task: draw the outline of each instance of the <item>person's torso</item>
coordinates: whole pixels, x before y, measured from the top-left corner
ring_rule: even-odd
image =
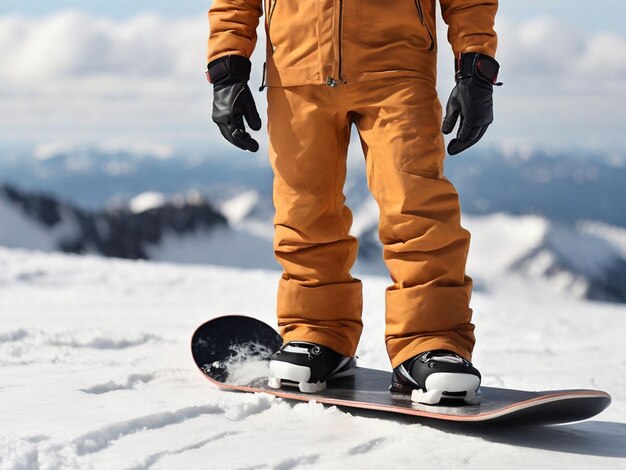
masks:
[[[436,82],[436,33],[434,0],[264,0],[267,43],[267,69],[265,82],[267,86],[290,86],[316,83],[351,82],[392,75],[418,76]]]

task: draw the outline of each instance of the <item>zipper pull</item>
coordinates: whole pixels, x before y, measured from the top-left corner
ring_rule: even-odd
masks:
[[[261,93],[266,87],[265,81],[266,79],[266,62],[264,62],[263,65],[262,82],[260,87],[259,90]]]

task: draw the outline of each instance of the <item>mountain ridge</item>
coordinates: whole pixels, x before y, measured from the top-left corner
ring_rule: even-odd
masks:
[[[26,192],[5,186],[0,188],[0,215],[6,223],[0,232],[0,245],[80,254],[91,253],[112,257],[192,264],[211,264],[252,269],[279,269],[272,250],[272,224],[264,206],[267,202],[255,192],[241,193],[217,207],[197,193],[167,197],[156,192],[138,196],[127,205],[95,211],[87,211],[57,200],[52,196]],[[517,216],[504,213],[485,215],[464,215],[463,224],[473,233],[467,271],[475,280],[478,288],[488,287],[512,277],[543,283],[562,293],[576,297],[626,303],[626,229],[590,222],[571,224],[534,215]],[[370,202],[360,205],[355,213],[356,229],[353,234],[359,238],[359,253],[354,273],[388,275],[382,259],[382,246],[377,237],[378,208]]]

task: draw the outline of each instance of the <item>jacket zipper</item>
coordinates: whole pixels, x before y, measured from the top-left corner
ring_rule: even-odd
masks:
[[[339,27],[338,31],[339,39],[339,48],[338,71],[338,77],[340,81],[345,82],[342,76],[342,59],[343,55],[342,42],[342,36],[343,14],[343,0],[339,0]]]
[[[342,35],[343,13],[343,0],[339,0],[339,15],[338,38],[338,58],[337,65],[338,65],[336,70],[337,74],[337,78],[330,76],[326,77],[325,83],[330,87],[334,87],[337,86],[337,82],[340,81],[346,83],[342,76],[342,58],[343,54],[342,47]],[[333,73],[335,70],[333,67]]]
[[[271,23],[272,19],[276,6],[278,0],[274,0],[272,4],[271,0],[270,1],[270,8],[268,18],[268,27],[267,34],[268,42],[269,42],[272,53],[274,52],[274,46],[271,39],[270,32]]]
[[[435,49],[434,48],[435,43],[434,38],[427,25],[425,21],[425,19],[424,14],[422,9],[421,0],[414,0],[414,2],[416,6],[419,18],[422,25],[425,29],[428,34],[430,42],[429,49],[427,50],[431,51]]]

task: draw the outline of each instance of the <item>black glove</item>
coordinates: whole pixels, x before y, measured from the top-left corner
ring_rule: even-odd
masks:
[[[214,91],[212,117],[213,121],[217,124],[223,136],[234,145],[244,150],[255,152],[259,150],[259,145],[245,129],[243,118],[244,116],[249,126],[254,130],[260,130],[262,124],[251,92],[247,84],[250,76],[251,63],[248,58],[236,55],[230,55],[213,60],[208,65],[207,77],[213,85]]]
[[[493,86],[503,85],[497,82],[499,65],[496,60],[486,55],[478,53],[466,53],[461,55],[459,60],[455,62],[456,74],[456,84],[449,98],[446,108],[446,115],[443,122],[442,130],[445,135],[452,132],[460,115],[460,125],[456,138],[452,139],[448,146],[449,155],[455,155],[469,148],[480,140],[493,120]]]

